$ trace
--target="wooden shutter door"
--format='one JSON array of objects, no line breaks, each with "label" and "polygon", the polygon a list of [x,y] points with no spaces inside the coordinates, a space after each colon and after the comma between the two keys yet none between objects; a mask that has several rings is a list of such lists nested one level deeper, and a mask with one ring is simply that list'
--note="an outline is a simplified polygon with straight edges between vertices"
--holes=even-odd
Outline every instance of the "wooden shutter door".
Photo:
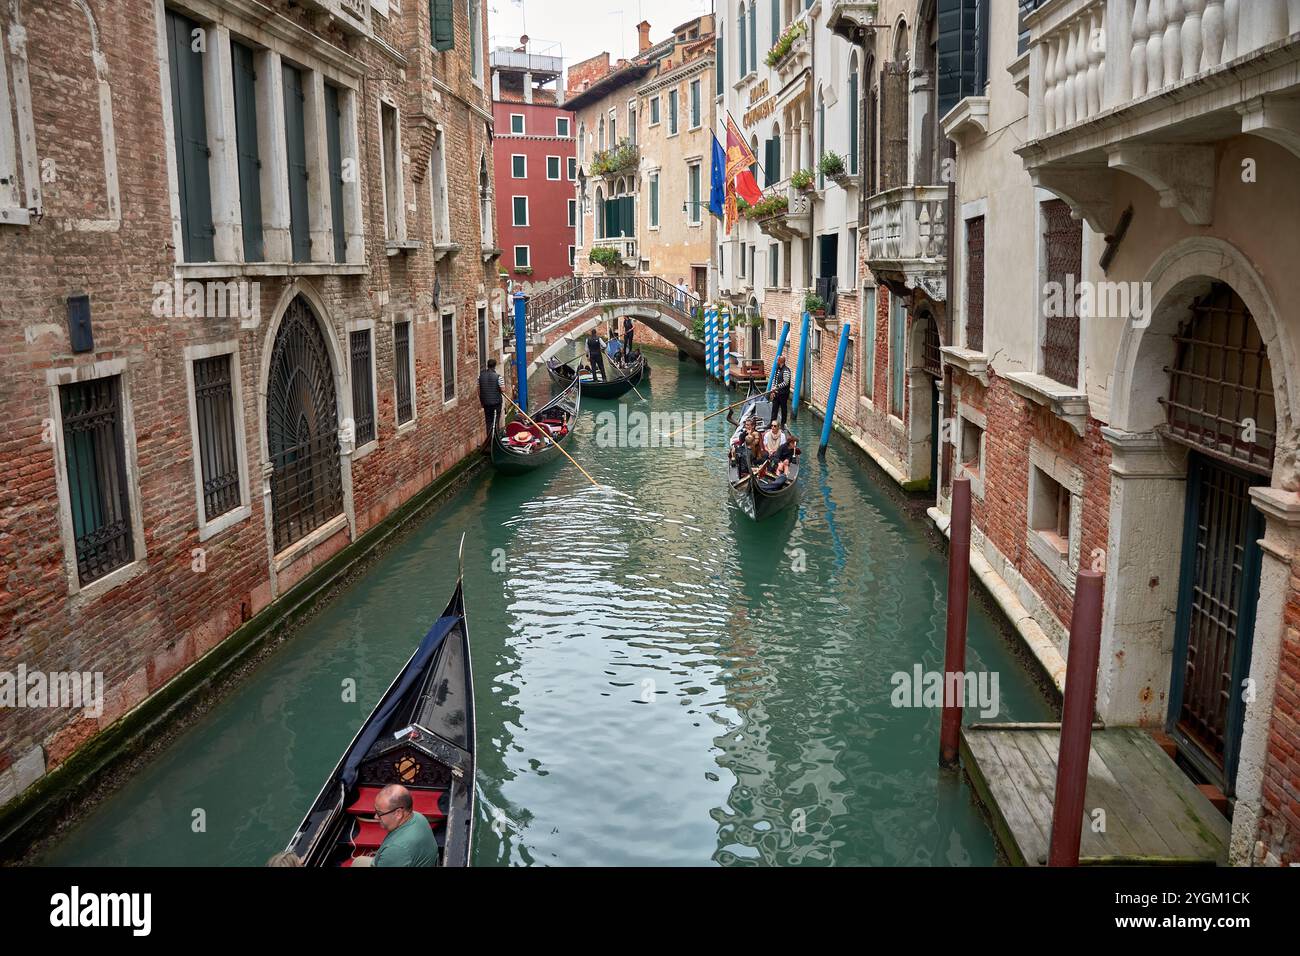
[{"label": "wooden shutter door", "polygon": [[309,261],[311,256],[311,242],[309,233],[308,180],[305,145],[304,99],[301,72],[292,66],[283,65],[285,126],[288,169],[292,248],[293,261]]},{"label": "wooden shutter door", "polygon": [[178,180],[182,217],[184,259],[191,262],[211,261],[215,258],[209,165],[210,152],[206,140],[206,122],[203,79],[203,57],[192,49],[193,33],[199,26],[187,18],[169,11],[167,17],[169,57],[171,64],[171,87]]},{"label": "wooden shutter door", "polygon": [[908,136],[908,84],[909,64],[905,61],[900,63],[887,63],[881,75],[881,191],[907,185]]},{"label": "wooden shutter door", "polygon": [[261,169],[256,108],[256,76],[253,51],[242,44],[232,43],[233,78],[238,167],[244,252],[246,262],[259,262],[265,259],[260,181]]}]

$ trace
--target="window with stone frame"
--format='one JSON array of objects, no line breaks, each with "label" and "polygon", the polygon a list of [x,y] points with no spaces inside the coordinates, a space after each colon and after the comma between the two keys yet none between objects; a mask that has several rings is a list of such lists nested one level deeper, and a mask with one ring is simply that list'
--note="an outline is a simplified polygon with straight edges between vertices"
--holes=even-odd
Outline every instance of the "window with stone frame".
[{"label": "window with stone frame", "polygon": [[1083,223],[1073,219],[1068,205],[1059,199],[1041,203],[1045,280],[1042,297],[1042,373],[1058,383],[1078,388],[1080,323],[1079,312],[1079,299],[1082,289],[1082,259]]}]

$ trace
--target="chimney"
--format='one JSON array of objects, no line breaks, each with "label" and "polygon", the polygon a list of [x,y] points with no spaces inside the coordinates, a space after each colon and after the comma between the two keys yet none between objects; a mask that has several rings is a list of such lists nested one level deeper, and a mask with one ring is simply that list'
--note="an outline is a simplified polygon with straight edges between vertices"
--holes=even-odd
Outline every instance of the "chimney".
[{"label": "chimney", "polygon": [[638,53],[643,53],[651,47],[650,32],[651,26],[648,21],[643,21],[637,25],[639,37]]}]

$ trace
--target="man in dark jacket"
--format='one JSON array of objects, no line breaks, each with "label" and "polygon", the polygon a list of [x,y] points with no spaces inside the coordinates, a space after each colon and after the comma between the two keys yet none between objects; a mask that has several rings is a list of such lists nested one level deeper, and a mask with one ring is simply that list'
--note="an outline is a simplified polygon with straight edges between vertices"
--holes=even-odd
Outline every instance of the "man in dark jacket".
[{"label": "man in dark jacket", "polygon": [[786,364],[785,357],[782,353],[777,359],[777,364],[773,380],[773,421],[779,413],[780,419],[780,426],[783,430],[786,424],[791,390],[790,385],[790,372]]},{"label": "man in dark jacket", "polygon": [[484,410],[487,441],[489,449],[501,413],[504,391],[504,381],[496,369],[497,362],[495,358],[488,359],[487,368],[481,370],[478,383],[480,403]]},{"label": "man in dark jacket", "polygon": [[592,328],[586,340],[586,345],[588,356],[588,363],[592,370],[594,382],[598,376],[601,381],[607,380],[603,359],[604,347],[603,341],[595,328]]},{"label": "man in dark jacket", "polygon": [[633,349],[634,327],[634,319],[629,315],[625,316],[623,330],[623,349],[624,355],[630,358]]}]

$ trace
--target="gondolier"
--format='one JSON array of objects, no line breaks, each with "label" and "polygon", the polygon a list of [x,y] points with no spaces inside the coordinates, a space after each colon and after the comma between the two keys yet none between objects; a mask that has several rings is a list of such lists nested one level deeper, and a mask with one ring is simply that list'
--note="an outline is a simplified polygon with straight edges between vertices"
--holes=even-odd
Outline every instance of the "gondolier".
[{"label": "gondolier", "polygon": [[603,342],[595,328],[592,328],[586,340],[586,345],[588,356],[588,363],[592,370],[593,380],[598,376],[600,380],[606,380],[606,375],[603,358],[604,347]]},{"label": "gondolier", "polygon": [[633,349],[634,327],[634,321],[630,314],[624,317],[623,332],[623,343],[625,355],[630,356]]},{"label": "gondolier", "polygon": [[496,423],[500,419],[504,390],[504,380],[496,370],[496,358],[488,359],[487,367],[481,371],[478,382],[480,403],[484,410],[487,444],[489,449],[495,431]]},{"label": "gondolier", "polygon": [[772,401],[774,420],[779,414],[780,426],[783,431],[787,421],[790,393],[790,371],[786,365],[785,356],[780,354],[777,359],[777,365],[774,373],[773,384],[774,393]]}]

